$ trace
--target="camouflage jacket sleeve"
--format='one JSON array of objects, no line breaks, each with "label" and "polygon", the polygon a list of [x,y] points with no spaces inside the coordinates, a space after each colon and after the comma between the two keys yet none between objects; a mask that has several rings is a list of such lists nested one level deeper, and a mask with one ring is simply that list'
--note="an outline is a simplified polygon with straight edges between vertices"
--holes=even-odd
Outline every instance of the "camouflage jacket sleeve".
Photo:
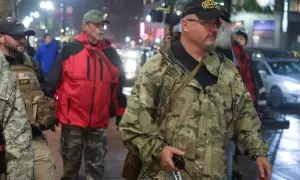
[{"label": "camouflage jacket sleeve", "polygon": [[145,165],[149,163],[154,159],[158,159],[159,155],[164,144],[163,138],[160,134],[158,126],[154,121],[153,116],[156,107],[155,102],[156,97],[159,87],[161,86],[164,75],[166,68],[161,65],[161,56],[156,56],[151,60],[150,60],[143,66],[142,70],[137,79],[131,95],[128,100],[128,103],[124,114],[120,124],[121,137],[126,147],[132,152],[139,156]]},{"label": "camouflage jacket sleeve", "polygon": [[32,142],[32,138],[31,129],[27,116],[23,102],[18,89],[15,82],[15,77],[9,69],[9,66],[2,55],[2,59],[0,56],[0,70],[1,68],[0,77],[0,117],[1,127],[3,130],[3,134],[5,142],[4,146],[5,150],[6,170],[6,180],[27,180],[33,179],[34,163],[34,158]]},{"label": "camouflage jacket sleeve", "polygon": [[235,133],[238,147],[240,151],[248,155],[253,161],[258,156],[268,156],[268,146],[262,137],[260,132],[261,124],[260,120],[255,109],[250,95],[240,78],[238,73],[236,69],[232,66],[234,70],[234,75],[232,83],[231,82],[232,87],[234,111]]}]

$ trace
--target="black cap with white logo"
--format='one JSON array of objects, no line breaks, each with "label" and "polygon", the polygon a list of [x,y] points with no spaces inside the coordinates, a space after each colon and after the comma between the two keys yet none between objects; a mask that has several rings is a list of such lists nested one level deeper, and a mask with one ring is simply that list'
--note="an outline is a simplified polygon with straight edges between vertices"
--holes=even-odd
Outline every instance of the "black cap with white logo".
[{"label": "black cap with white logo", "polygon": [[182,11],[181,18],[182,18],[187,15],[194,14],[199,18],[205,20],[209,20],[217,18],[222,16],[223,14],[220,10],[219,6],[217,5],[215,1],[211,0],[192,0],[185,5]]}]

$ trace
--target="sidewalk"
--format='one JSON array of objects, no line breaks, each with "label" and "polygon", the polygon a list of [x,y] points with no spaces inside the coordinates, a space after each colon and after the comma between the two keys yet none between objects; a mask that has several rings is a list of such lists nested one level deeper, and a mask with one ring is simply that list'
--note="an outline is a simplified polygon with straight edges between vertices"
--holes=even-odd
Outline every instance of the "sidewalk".
[{"label": "sidewalk", "polygon": [[[111,120],[111,122],[110,126],[108,130],[108,152],[106,156],[105,163],[105,171],[104,180],[121,180],[121,172],[126,153],[126,149],[125,148],[122,144],[120,138],[119,133],[116,129],[114,120]],[[62,174],[63,166],[62,160],[58,150],[59,148],[59,142],[61,130],[58,126],[55,133],[51,131],[47,131],[46,134],[47,134],[48,144],[50,148],[56,164],[56,180],[59,180]],[[81,167],[80,173],[82,176],[81,180],[85,180],[84,175],[84,169],[85,168]]]}]

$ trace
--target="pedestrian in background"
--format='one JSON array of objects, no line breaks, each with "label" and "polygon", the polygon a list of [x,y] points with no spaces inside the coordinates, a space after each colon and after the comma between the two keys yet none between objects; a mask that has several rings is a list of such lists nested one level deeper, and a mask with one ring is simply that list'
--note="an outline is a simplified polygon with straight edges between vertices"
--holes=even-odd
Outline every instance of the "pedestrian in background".
[{"label": "pedestrian in background", "polygon": [[44,35],[43,41],[42,43],[38,48],[35,56],[34,59],[39,62],[39,63],[42,68],[44,75],[47,76],[50,69],[58,54],[59,50],[59,46],[58,42],[54,39],[53,39],[52,35],[47,33],[47,34]]}]

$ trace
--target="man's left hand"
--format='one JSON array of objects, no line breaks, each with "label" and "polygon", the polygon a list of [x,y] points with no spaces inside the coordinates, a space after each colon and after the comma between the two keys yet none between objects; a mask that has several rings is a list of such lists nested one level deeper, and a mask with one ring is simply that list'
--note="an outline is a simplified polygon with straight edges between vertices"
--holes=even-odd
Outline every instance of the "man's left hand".
[{"label": "man's left hand", "polygon": [[268,159],[265,157],[258,157],[256,160],[257,165],[259,170],[259,179],[262,180],[269,180],[271,179],[271,175],[272,171],[271,170],[271,166]]}]

